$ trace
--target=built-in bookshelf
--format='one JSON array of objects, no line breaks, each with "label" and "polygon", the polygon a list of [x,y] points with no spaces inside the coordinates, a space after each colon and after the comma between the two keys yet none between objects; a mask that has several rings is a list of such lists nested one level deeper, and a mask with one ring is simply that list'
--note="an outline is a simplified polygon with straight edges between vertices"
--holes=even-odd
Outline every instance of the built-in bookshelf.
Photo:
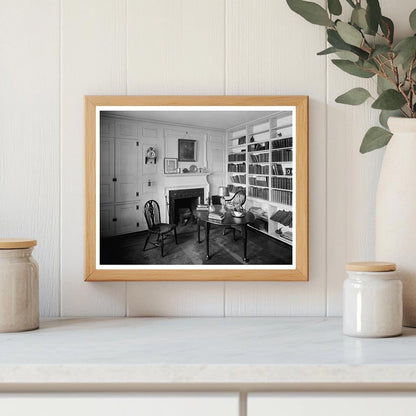
[{"label": "built-in bookshelf", "polygon": [[292,128],[293,120],[291,111],[282,111],[265,118],[237,126],[227,131],[227,176],[226,180],[229,191],[231,195],[240,190],[245,190],[247,197],[245,208],[255,215],[256,220],[252,227],[270,236],[288,244],[292,244],[292,222],[294,198],[294,156]]}]

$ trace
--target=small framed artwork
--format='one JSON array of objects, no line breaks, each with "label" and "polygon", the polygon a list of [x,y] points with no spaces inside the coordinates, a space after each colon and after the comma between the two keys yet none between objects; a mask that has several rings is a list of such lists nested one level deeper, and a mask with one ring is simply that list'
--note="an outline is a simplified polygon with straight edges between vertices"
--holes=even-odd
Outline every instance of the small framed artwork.
[{"label": "small framed artwork", "polygon": [[178,163],[178,159],[176,158],[165,158],[164,161],[164,173],[166,174],[170,174],[177,173]]},{"label": "small framed artwork", "polygon": [[[308,281],[308,96],[85,96],[85,202],[85,268],[85,281]],[[164,164],[156,164],[156,155]]]},{"label": "small framed artwork", "polygon": [[195,162],[197,161],[196,156],[197,149],[196,148],[196,140],[184,139],[178,139],[178,158],[179,162]]}]

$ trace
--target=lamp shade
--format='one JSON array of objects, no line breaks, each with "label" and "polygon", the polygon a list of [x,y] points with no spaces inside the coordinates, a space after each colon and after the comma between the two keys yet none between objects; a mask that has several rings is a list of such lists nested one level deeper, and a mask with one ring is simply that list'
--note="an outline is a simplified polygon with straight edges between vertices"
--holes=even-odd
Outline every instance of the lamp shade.
[{"label": "lamp shade", "polygon": [[222,197],[229,196],[228,188],[225,186],[219,186],[218,191],[218,195]]}]

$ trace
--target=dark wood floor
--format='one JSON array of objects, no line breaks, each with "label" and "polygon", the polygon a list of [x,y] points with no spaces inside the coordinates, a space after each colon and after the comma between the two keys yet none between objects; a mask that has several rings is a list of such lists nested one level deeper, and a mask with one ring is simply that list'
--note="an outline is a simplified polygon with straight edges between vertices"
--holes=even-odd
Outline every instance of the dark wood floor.
[{"label": "dark wood floor", "polygon": [[[177,227],[178,237],[178,245],[176,245],[173,237],[165,240],[165,256],[161,258],[160,248],[148,244],[146,251],[142,250],[148,232],[143,232],[108,238],[101,240],[101,264],[106,265],[158,264],[173,265],[198,265],[202,264],[213,265],[221,264],[226,265],[242,264],[243,240],[236,231],[237,241],[233,241],[233,234],[230,230],[226,236],[222,235],[223,227],[211,227],[210,234],[210,260],[206,260],[206,249],[204,231],[201,227],[201,243],[197,243],[197,229],[195,223]],[[255,230],[248,229],[247,256],[249,260],[248,264],[277,265],[292,264],[292,247],[271,238]]]}]

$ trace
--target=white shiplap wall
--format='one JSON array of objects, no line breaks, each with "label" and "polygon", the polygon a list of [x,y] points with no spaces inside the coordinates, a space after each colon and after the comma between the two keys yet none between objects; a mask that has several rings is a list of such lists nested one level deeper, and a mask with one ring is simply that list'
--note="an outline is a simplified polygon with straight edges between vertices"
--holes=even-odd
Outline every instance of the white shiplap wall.
[{"label": "white shiplap wall", "polygon": [[[334,104],[337,95],[363,82],[343,75],[315,53],[325,47],[324,30],[310,25],[290,11],[283,0],[36,0],[4,0],[0,18],[1,84],[0,163],[0,232],[2,236],[29,236],[39,239],[36,255],[41,267],[41,312],[43,316],[70,315],[210,315],[340,315],[344,264],[347,260],[372,258],[374,234],[374,199],[382,151],[365,156],[358,154],[359,141],[375,116],[368,108],[362,107],[356,109]],[[84,283],[83,278],[84,257],[83,140],[83,96],[88,94],[228,94],[305,94],[310,96],[310,282],[243,283],[203,282]],[[415,0],[402,0],[399,7],[386,0],[381,0],[383,10],[396,21],[396,32],[410,35],[407,18]]]}]

